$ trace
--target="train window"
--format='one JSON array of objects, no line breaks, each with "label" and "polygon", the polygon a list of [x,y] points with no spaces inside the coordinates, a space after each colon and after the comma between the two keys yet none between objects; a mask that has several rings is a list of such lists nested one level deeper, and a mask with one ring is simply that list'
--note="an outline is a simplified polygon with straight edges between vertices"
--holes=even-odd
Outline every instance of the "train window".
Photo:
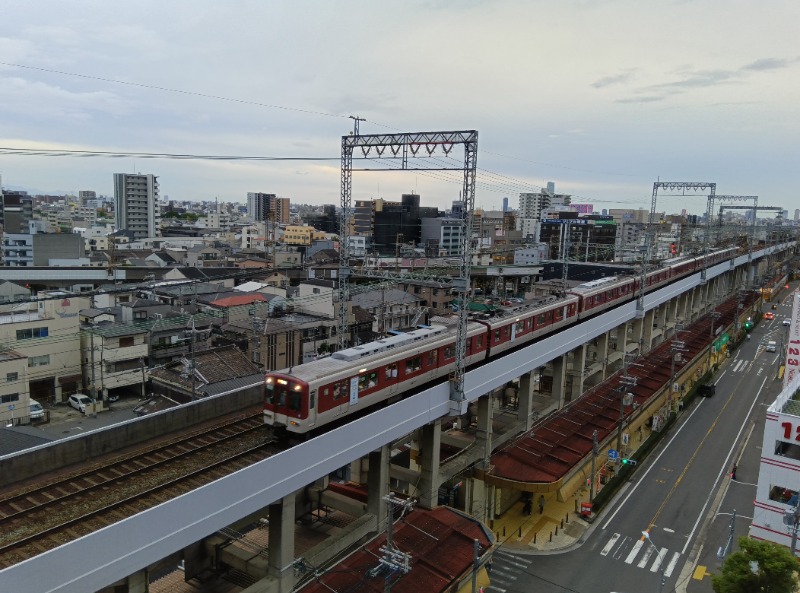
[{"label": "train window", "polygon": [[446,346],[444,350],[444,358],[446,359],[450,359],[455,357],[455,347],[453,346]]},{"label": "train window", "polygon": [[406,363],[405,374],[410,374],[419,371],[422,367],[422,359],[420,355],[415,357],[407,360]]},{"label": "train window", "polygon": [[333,389],[333,394],[334,400],[339,399],[348,395],[348,381],[340,381],[335,383]]},{"label": "train window", "polygon": [[377,386],[377,372],[370,372],[359,375],[359,379],[358,384],[359,391],[371,388]]},{"label": "train window", "polygon": [[515,325],[515,332],[517,335],[522,333],[525,329],[524,322],[516,322]]},{"label": "train window", "polygon": [[266,404],[275,404],[275,387],[274,383],[271,378],[267,380],[265,387],[266,391]]},{"label": "train window", "polygon": [[545,315],[543,314],[541,314],[537,316],[537,325],[541,325],[545,323]]},{"label": "train window", "polygon": [[309,409],[314,409],[315,407],[315,402],[316,390],[311,390],[309,396]]},{"label": "train window", "polygon": [[497,342],[500,340],[501,333],[499,328],[494,331],[494,341]]},{"label": "train window", "polygon": [[428,366],[433,367],[437,366],[438,360],[438,350],[433,350],[428,353]]},{"label": "train window", "polygon": [[476,348],[481,349],[483,348],[483,335],[478,335],[480,336],[475,337],[475,342]]},{"label": "train window", "polygon": [[386,379],[396,378],[398,374],[397,371],[397,365],[394,363],[385,366],[385,375]]},{"label": "train window", "polygon": [[301,392],[297,391],[291,391],[289,395],[289,409],[298,412],[301,410]]},{"label": "train window", "polygon": [[555,318],[558,322],[559,321],[563,319],[563,310],[559,308],[555,312]]}]

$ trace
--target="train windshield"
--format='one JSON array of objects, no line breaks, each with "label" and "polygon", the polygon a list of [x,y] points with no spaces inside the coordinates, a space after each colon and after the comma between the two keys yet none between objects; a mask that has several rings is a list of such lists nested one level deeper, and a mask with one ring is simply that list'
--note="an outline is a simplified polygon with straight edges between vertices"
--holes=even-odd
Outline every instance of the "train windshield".
[{"label": "train windshield", "polygon": [[284,379],[269,376],[265,379],[265,398],[266,404],[278,408],[282,408],[296,412],[300,412],[302,408],[302,384]]}]

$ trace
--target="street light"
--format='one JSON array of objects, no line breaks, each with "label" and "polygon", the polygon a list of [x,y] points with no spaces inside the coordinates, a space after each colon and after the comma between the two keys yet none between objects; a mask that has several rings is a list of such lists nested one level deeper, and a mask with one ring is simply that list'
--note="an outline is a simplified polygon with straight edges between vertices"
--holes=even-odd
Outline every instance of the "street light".
[{"label": "street light", "polygon": [[663,588],[666,580],[665,572],[666,568],[664,565],[664,558],[662,558],[662,553],[655,544],[651,541],[650,535],[648,531],[642,531],[642,534],[645,538],[655,550],[657,554],[659,560],[661,571],[661,579],[659,589],[659,593],[663,592]]}]

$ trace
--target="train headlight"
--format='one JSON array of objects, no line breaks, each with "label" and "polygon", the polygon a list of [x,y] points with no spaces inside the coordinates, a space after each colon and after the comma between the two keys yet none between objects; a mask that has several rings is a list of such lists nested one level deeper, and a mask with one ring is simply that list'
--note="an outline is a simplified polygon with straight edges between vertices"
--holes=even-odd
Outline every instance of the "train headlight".
[{"label": "train headlight", "polygon": [[297,384],[299,385],[295,385],[293,389],[295,390],[293,391],[301,391],[302,388],[301,385]]}]

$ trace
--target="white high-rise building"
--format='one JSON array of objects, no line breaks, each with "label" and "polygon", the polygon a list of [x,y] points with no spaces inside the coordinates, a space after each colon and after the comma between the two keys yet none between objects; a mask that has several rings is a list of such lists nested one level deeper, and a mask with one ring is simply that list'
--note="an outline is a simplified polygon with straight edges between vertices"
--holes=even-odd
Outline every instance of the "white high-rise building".
[{"label": "white high-rise building", "polygon": [[159,191],[158,178],[151,174],[135,174],[115,173],[114,178],[115,206],[116,229],[121,230],[127,230],[133,233],[136,239],[160,236],[160,207],[158,197]]},{"label": "white high-rise building", "polygon": [[554,193],[554,182],[549,182],[546,189],[542,189],[537,193],[520,193],[520,199],[519,214],[517,218],[517,230],[521,230],[524,236],[535,237],[538,235],[537,230],[543,211],[548,209],[557,210],[565,210],[571,204],[571,196],[566,194],[558,194]]}]

